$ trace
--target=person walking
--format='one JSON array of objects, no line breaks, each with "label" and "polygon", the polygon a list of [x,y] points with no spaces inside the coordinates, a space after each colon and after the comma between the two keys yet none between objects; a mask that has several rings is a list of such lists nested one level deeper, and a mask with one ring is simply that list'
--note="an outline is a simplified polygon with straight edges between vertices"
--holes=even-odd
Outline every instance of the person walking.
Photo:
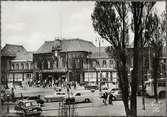
[{"label": "person walking", "polygon": [[112,93],[110,93],[109,96],[109,104],[113,105],[113,97],[114,97]]},{"label": "person walking", "polygon": [[107,102],[107,99],[108,95],[106,91],[103,95],[103,102],[106,106]]}]

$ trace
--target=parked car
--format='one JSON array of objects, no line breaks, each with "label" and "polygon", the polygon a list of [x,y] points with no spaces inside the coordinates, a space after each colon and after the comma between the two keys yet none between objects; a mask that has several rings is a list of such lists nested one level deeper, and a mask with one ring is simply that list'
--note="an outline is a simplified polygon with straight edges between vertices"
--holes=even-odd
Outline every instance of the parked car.
[{"label": "parked car", "polygon": [[46,100],[39,96],[33,96],[26,98],[29,100],[35,100],[38,104],[43,105],[45,101]]},{"label": "parked car", "polygon": [[66,93],[64,92],[56,92],[55,94],[49,95],[44,96],[44,99],[45,97],[46,102],[58,102],[63,101],[66,95]]},{"label": "parked car", "polygon": [[91,91],[89,90],[80,90],[82,91],[78,91],[74,92],[71,98],[71,100],[72,98],[75,103],[84,102],[91,102],[92,100],[92,96],[90,95],[93,95]]},{"label": "parked car", "polygon": [[40,115],[42,111],[41,107],[39,106],[35,100],[29,100],[23,99],[25,100],[21,100],[17,101],[16,106],[15,104],[15,109],[18,114],[21,114],[25,116],[30,115]]},{"label": "parked car", "polygon": [[91,83],[85,85],[85,87],[86,90],[91,90],[92,89],[97,90],[98,88],[99,87],[95,84],[89,84]]},{"label": "parked car", "polygon": [[110,92],[113,96],[113,100],[121,100],[122,98],[122,94],[121,90],[116,88],[116,89],[111,90],[111,92]]}]

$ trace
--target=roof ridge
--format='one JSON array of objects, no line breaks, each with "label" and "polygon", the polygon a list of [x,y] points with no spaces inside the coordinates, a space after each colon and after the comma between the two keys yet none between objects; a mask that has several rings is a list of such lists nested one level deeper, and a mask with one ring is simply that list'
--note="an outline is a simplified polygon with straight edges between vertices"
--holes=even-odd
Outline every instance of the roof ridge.
[{"label": "roof ridge", "polygon": [[91,41],[86,40],[79,38],[72,38],[70,39],[64,39],[61,41],[65,40],[63,41],[73,41],[78,40],[84,42],[88,42],[94,45]]},{"label": "roof ridge", "polygon": [[55,42],[53,41],[55,40],[50,40],[52,41],[45,41],[45,43]]},{"label": "roof ridge", "polygon": [[15,44],[8,44],[7,42],[6,46],[16,46],[23,47],[23,45]]}]

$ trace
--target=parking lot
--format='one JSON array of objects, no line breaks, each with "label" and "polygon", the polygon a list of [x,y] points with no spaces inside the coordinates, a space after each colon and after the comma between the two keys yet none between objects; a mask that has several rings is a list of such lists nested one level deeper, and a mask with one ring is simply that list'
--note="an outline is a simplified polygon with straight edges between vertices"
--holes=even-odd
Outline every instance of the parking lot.
[{"label": "parking lot", "polygon": [[[97,90],[93,93],[92,97],[92,101],[89,103],[80,103],[74,104],[73,108],[75,115],[84,116],[94,116],[92,115],[101,116],[124,116],[125,114],[123,102],[121,100],[115,101],[113,101],[113,105],[108,104],[106,105],[103,103],[101,98],[99,98],[99,91]],[[145,116],[143,115],[156,116],[165,116],[165,108],[166,106],[165,99],[161,99],[158,104],[154,103],[154,99],[152,98],[145,98],[145,104],[146,110],[142,110],[142,99],[140,95],[138,98],[137,96],[137,105],[138,115]],[[42,107],[43,112],[42,110],[41,116],[56,116],[61,115],[60,110],[61,112],[60,106],[60,102],[48,102],[50,103],[45,102],[45,103]],[[4,115],[8,115],[14,116],[17,115],[15,110],[14,109],[14,105],[12,104],[10,105],[9,106],[9,113],[7,114],[5,114],[5,111],[7,111],[7,105],[4,105],[3,108]],[[72,109],[72,106],[71,107]]]}]

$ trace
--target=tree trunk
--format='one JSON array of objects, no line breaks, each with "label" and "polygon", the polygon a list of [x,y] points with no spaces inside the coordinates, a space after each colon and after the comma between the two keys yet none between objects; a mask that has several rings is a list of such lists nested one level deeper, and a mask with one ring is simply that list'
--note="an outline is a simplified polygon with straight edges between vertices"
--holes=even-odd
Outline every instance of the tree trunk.
[{"label": "tree trunk", "polygon": [[136,95],[137,89],[138,75],[138,49],[135,48],[134,51],[134,56],[133,67],[132,76],[132,80],[131,87],[132,85],[131,99],[131,117],[136,117],[137,115],[137,100]]},{"label": "tree trunk", "polygon": [[132,86],[131,90],[132,88],[131,97],[131,117],[137,117],[137,100],[136,95],[137,91],[138,79],[139,75],[138,77],[139,69],[139,48],[141,47],[142,31],[142,26],[141,28],[142,22],[142,18],[144,3],[142,2],[132,2],[133,17],[134,23],[134,40],[133,57],[133,64],[132,79],[131,86]]},{"label": "tree trunk", "polygon": [[119,78],[120,87],[122,92],[122,98],[125,109],[126,115],[129,117],[130,117],[130,113],[129,100],[128,101],[129,95],[129,87],[128,83],[129,85],[128,80],[128,73],[126,67],[126,60],[122,59],[124,58],[123,52],[122,54],[121,52],[119,57],[121,58],[122,56],[123,58],[117,62],[117,67]]},{"label": "tree trunk", "polygon": [[158,103],[158,99],[157,86],[157,81],[159,66],[159,58],[158,60],[159,56],[158,52],[156,52],[155,55],[155,57],[153,57],[153,76],[154,82],[153,80],[154,90],[154,95],[156,103]]}]

